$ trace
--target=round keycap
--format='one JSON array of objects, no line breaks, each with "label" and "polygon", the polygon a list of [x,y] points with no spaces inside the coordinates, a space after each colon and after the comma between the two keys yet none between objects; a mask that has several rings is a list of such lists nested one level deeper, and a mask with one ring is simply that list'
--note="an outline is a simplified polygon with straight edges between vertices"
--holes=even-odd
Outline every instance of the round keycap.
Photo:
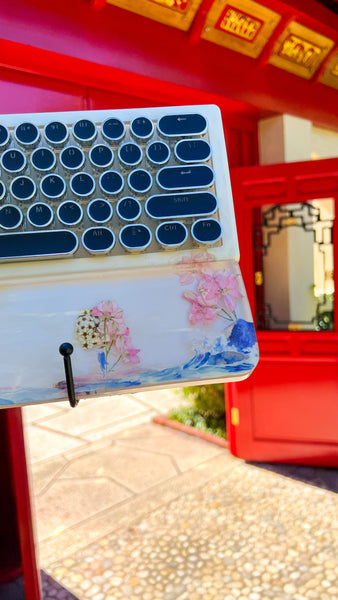
[{"label": "round keycap", "polygon": [[118,152],[119,158],[122,164],[126,166],[134,166],[140,163],[143,154],[141,148],[137,145],[131,142],[126,143],[121,145]]},{"label": "round keycap", "polygon": [[82,239],[83,246],[90,252],[93,253],[106,253],[110,251],[114,246],[115,242],[115,238],[114,234],[111,230],[106,227],[95,227],[87,229],[83,234]]},{"label": "round keycap", "polygon": [[205,140],[201,139],[189,139],[187,140],[181,140],[176,144],[175,149],[175,155],[178,160],[186,163],[201,162],[205,161],[209,159],[211,155],[211,147],[209,143]]},{"label": "round keycap", "polygon": [[95,168],[100,170],[109,168],[113,164],[114,158],[114,154],[110,147],[102,144],[100,144],[91,148],[89,154],[89,158],[91,163]]},{"label": "round keycap", "polygon": [[30,159],[34,168],[40,172],[46,172],[51,170],[55,167],[56,163],[56,157],[53,151],[48,148],[43,147],[35,149],[32,153]]},{"label": "round keycap", "polygon": [[71,177],[70,182],[70,187],[72,192],[77,196],[81,198],[87,198],[93,194],[95,190],[95,186],[96,186],[94,178],[90,174],[83,172],[75,174]]},{"label": "round keycap", "polygon": [[192,235],[194,239],[198,242],[203,244],[214,243],[218,241],[222,235],[222,228],[219,222],[215,219],[200,219],[193,224],[191,230]]},{"label": "round keycap", "polygon": [[120,173],[116,171],[107,171],[101,175],[99,181],[99,185],[104,194],[109,195],[115,195],[122,191],[124,184],[124,180]]},{"label": "round keycap", "polygon": [[125,133],[125,126],[123,122],[116,118],[107,118],[102,125],[102,134],[104,138],[109,142],[115,142],[120,140],[124,137]]},{"label": "round keycap", "polygon": [[81,119],[75,123],[73,127],[73,134],[75,139],[81,144],[87,145],[92,143],[95,139],[97,135],[97,129],[95,124],[91,121],[87,119]]},{"label": "round keycap", "polygon": [[153,181],[151,175],[146,170],[142,169],[139,169],[132,171],[128,177],[128,184],[131,189],[135,192],[140,193],[144,193],[150,190],[152,186]]},{"label": "round keycap", "polygon": [[154,125],[150,119],[146,117],[141,116],[136,118],[131,122],[130,126],[131,134],[135,137],[141,140],[145,140],[150,138],[153,133],[154,129]]},{"label": "round keycap", "polygon": [[116,209],[118,214],[120,218],[126,221],[133,221],[139,218],[142,212],[142,208],[140,202],[136,199],[132,197],[127,197],[120,199],[117,205]]},{"label": "round keycap", "polygon": [[1,180],[0,183],[0,202],[2,202],[6,196],[6,189],[5,185]]},{"label": "round keycap", "polygon": [[28,177],[24,176],[19,176],[12,181],[10,187],[10,192],[15,199],[19,201],[30,201],[35,197],[36,193],[36,185],[34,181]]},{"label": "round keycap", "polygon": [[181,223],[176,221],[170,222],[165,222],[158,226],[156,230],[156,237],[159,243],[164,247],[176,247],[182,245],[186,241],[188,234],[187,229],[185,225]]},{"label": "round keycap", "polygon": [[170,156],[170,150],[169,146],[165,143],[160,141],[155,141],[148,145],[146,152],[148,160],[153,164],[160,165],[165,164],[169,160]]},{"label": "round keycap", "polygon": [[25,168],[26,164],[26,158],[24,154],[21,150],[17,149],[7,149],[2,155],[0,160],[2,168],[7,172],[12,174],[14,173],[18,173],[22,172]]},{"label": "round keycap", "polygon": [[6,148],[10,141],[10,134],[8,130],[4,125],[0,125],[0,148],[4,149],[5,148]]},{"label": "round keycap", "polygon": [[57,217],[61,223],[67,226],[73,226],[78,224],[82,221],[83,215],[83,211],[81,206],[77,203],[73,201],[65,201],[58,206],[57,213]]},{"label": "round keycap", "polygon": [[60,161],[63,166],[66,170],[73,171],[82,168],[85,162],[85,156],[82,150],[76,146],[68,146],[60,152]]},{"label": "round keycap", "polygon": [[10,204],[4,204],[0,209],[0,227],[6,230],[10,230],[18,228],[21,224],[23,219],[23,215],[21,211],[17,206]]},{"label": "round keycap", "polygon": [[44,203],[40,202],[34,204],[30,206],[27,212],[27,217],[29,222],[35,227],[41,228],[42,227],[46,227],[52,223],[54,215],[52,210],[50,206]]},{"label": "round keycap", "polygon": [[87,208],[88,215],[91,220],[97,223],[104,223],[110,220],[113,214],[113,209],[110,203],[104,199],[95,199],[90,202]]},{"label": "round keycap", "polygon": [[152,237],[150,229],[144,225],[127,225],[121,229],[119,237],[121,245],[130,251],[138,251],[146,249],[150,243]]},{"label": "round keycap", "polygon": [[69,132],[67,127],[61,122],[57,121],[53,121],[45,126],[44,130],[44,134],[47,142],[54,147],[60,147],[65,144],[69,136]]},{"label": "round keycap", "polygon": [[33,123],[25,122],[20,124],[16,127],[14,131],[14,135],[18,143],[28,148],[34,147],[38,142],[40,138],[40,133],[37,127]]},{"label": "round keycap", "polygon": [[40,189],[44,196],[52,200],[58,200],[62,198],[66,192],[66,186],[65,182],[61,176],[54,174],[44,176],[40,183]]}]

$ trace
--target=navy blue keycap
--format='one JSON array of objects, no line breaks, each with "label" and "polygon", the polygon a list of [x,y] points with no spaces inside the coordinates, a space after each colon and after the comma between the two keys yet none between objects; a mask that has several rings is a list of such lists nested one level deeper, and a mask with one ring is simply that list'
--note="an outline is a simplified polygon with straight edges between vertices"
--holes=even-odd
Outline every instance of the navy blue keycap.
[{"label": "navy blue keycap", "polygon": [[4,183],[0,180],[0,203],[5,198],[6,194],[6,188]]},{"label": "navy blue keycap", "polygon": [[170,137],[175,136],[198,135],[204,133],[207,128],[207,121],[203,115],[194,113],[196,114],[182,114],[166,115],[160,118],[158,124],[158,130],[162,135]]},{"label": "navy blue keycap", "polygon": [[26,158],[22,151],[18,149],[8,149],[2,154],[1,159],[1,164],[4,170],[10,173],[18,173],[24,170],[26,163]]},{"label": "navy blue keycap", "polygon": [[100,176],[99,183],[101,189],[105,194],[109,196],[111,195],[115,195],[123,189],[124,185],[124,180],[120,173],[116,171],[107,171]]},{"label": "navy blue keycap", "polygon": [[14,205],[10,204],[6,204],[8,205],[3,205],[0,209],[0,227],[7,230],[15,229],[20,226],[23,219],[23,215],[20,209]]},{"label": "navy blue keycap", "polygon": [[95,228],[90,228],[85,231],[82,237],[82,244],[89,252],[94,253],[99,253],[101,252],[106,253],[112,249],[115,243],[115,237],[113,232],[109,229],[105,227],[93,227]]},{"label": "navy blue keycap", "polygon": [[0,125],[0,146],[1,148],[5,148],[8,144],[10,140],[10,134],[8,130],[4,125]]},{"label": "navy blue keycap", "polygon": [[49,144],[55,147],[59,147],[63,145],[67,140],[69,136],[69,132],[67,127],[61,122],[57,121],[53,121],[45,126],[44,130],[45,138]]},{"label": "navy blue keycap", "polygon": [[120,140],[124,137],[125,133],[125,126],[123,122],[116,118],[107,118],[102,125],[102,134],[105,139],[109,142],[115,142]]},{"label": "navy blue keycap", "polygon": [[44,203],[39,202],[32,205],[27,212],[27,217],[29,221],[33,226],[38,227],[45,227],[51,224],[53,220],[54,214],[50,206]]},{"label": "navy blue keycap", "polygon": [[28,122],[24,122],[16,127],[14,133],[15,137],[20,144],[24,146],[31,147],[38,143],[40,137],[40,133],[37,127],[32,123]]},{"label": "navy blue keycap", "polygon": [[36,186],[34,181],[28,177],[24,176],[20,176],[13,180],[10,186],[10,192],[14,198],[20,201],[30,201],[35,197],[36,193]]},{"label": "navy blue keycap", "polygon": [[142,151],[140,147],[134,143],[130,142],[131,143],[126,143],[122,145],[119,149],[119,158],[122,163],[127,166],[135,166],[141,161],[142,157]]},{"label": "navy blue keycap", "polygon": [[131,172],[128,178],[128,184],[130,188],[134,191],[138,193],[144,193],[150,190],[153,182],[151,175],[146,170],[142,169],[138,169]]},{"label": "navy blue keycap", "polygon": [[173,190],[192,189],[204,187],[209,187],[214,182],[214,172],[208,165],[188,165],[183,167],[184,166],[165,167],[160,170],[157,175],[157,181],[160,187],[167,190]]},{"label": "navy blue keycap", "polygon": [[50,174],[52,175],[47,175],[41,180],[40,184],[40,188],[43,194],[48,198],[52,200],[57,200],[63,197],[66,191],[66,186],[65,182],[62,177],[56,174]]},{"label": "navy blue keycap", "polygon": [[46,231],[20,232],[0,235],[0,259],[32,257],[65,256],[74,253],[78,245],[78,241],[76,236],[73,232],[64,230],[50,230]]},{"label": "navy blue keycap", "polygon": [[151,238],[151,233],[148,227],[144,225],[126,225],[120,232],[120,241],[122,245],[128,250],[143,250],[150,244]]},{"label": "navy blue keycap", "polygon": [[76,146],[68,146],[61,151],[60,156],[60,160],[62,165],[68,170],[75,170],[81,168],[84,164],[85,160],[85,156],[82,150]]},{"label": "navy blue keycap", "polygon": [[160,141],[155,141],[148,145],[146,152],[149,161],[156,165],[165,164],[169,160],[170,156],[170,150],[169,146],[165,143]]},{"label": "navy blue keycap", "polygon": [[146,211],[149,216],[156,219],[173,218],[208,215],[213,214],[217,208],[218,204],[216,197],[211,192],[190,192],[179,194],[164,194],[151,196],[146,203]]},{"label": "navy blue keycap", "polygon": [[82,221],[83,215],[83,211],[81,206],[77,203],[73,201],[66,201],[59,205],[57,212],[57,215],[60,222],[67,226],[72,226],[76,225]]},{"label": "navy blue keycap", "polygon": [[73,193],[77,196],[81,198],[87,198],[93,194],[95,190],[95,186],[96,186],[94,178],[90,174],[83,172],[75,174],[71,177],[70,184],[70,188]]},{"label": "navy blue keycap", "polygon": [[89,153],[89,159],[93,166],[99,169],[104,169],[108,168],[112,165],[114,158],[114,154],[110,147],[102,144],[94,146]]},{"label": "navy blue keycap", "polygon": [[113,209],[110,203],[103,199],[95,199],[90,202],[87,208],[88,215],[91,220],[97,223],[104,223],[111,219],[113,213]]},{"label": "navy blue keycap", "polygon": [[166,247],[176,247],[182,245],[186,241],[188,233],[187,229],[185,225],[179,222],[169,222],[160,224],[156,231],[156,237],[160,244]]},{"label": "navy blue keycap", "polygon": [[118,201],[117,207],[117,212],[120,217],[124,220],[129,221],[133,221],[137,219],[141,215],[142,209],[140,202],[136,199],[132,197],[126,197]]},{"label": "navy blue keycap", "polygon": [[56,157],[53,151],[45,147],[41,147],[34,150],[31,156],[31,163],[35,169],[42,172],[52,170],[56,164]]},{"label": "navy blue keycap", "polygon": [[204,243],[213,243],[217,241],[221,237],[222,233],[222,228],[220,224],[217,220],[213,219],[202,219],[197,221],[192,225],[191,232],[193,237],[197,242]]},{"label": "navy blue keycap", "polygon": [[149,139],[153,133],[154,127],[153,123],[150,119],[146,117],[141,116],[136,118],[131,122],[130,126],[131,132],[133,136],[142,140]]},{"label": "navy blue keycap", "polygon": [[97,133],[97,129],[95,124],[91,121],[87,119],[81,119],[75,123],[73,127],[73,134],[76,139],[79,143],[85,144],[90,143],[96,138]]},{"label": "navy blue keycap", "polygon": [[188,140],[182,140],[177,143],[175,147],[175,154],[178,160],[189,163],[194,162],[201,162],[209,159],[211,155],[211,147],[209,143],[205,140],[199,139],[190,139]]}]

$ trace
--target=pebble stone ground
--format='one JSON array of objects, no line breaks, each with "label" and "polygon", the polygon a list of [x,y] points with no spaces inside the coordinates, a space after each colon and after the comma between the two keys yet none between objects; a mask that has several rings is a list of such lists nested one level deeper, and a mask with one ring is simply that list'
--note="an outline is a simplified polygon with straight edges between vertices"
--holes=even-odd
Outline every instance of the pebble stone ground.
[{"label": "pebble stone ground", "polygon": [[[121,397],[122,406],[108,419],[106,400],[95,400],[97,412],[102,412],[102,420],[85,421],[78,411],[71,412],[63,405],[51,405],[40,412],[34,406],[28,416],[27,435],[33,457],[38,443],[45,434],[46,456],[40,454],[33,463],[33,478],[42,568],[81,600],[338,600],[338,495],[249,464],[231,456],[228,451],[203,441],[149,422],[152,415],[178,403],[176,394],[161,392],[163,400],[154,393]],[[47,443],[49,433],[64,436],[65,444],[59,440],[52,453],[52,439]],[[82,442],[69,447],[69,440]]]}]

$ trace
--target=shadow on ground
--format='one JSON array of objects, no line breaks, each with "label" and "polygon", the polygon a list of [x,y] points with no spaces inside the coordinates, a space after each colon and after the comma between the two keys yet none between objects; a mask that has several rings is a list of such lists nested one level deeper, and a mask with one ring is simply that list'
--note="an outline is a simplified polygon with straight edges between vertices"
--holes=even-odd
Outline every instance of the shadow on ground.
[{"label": "shadow on ground", "polygon": [[338,493],[338,468],[326,468],[295,465],[278,464],[251,462],[249,460],[248,464],[265,469],[290,478],[333,492]]}]

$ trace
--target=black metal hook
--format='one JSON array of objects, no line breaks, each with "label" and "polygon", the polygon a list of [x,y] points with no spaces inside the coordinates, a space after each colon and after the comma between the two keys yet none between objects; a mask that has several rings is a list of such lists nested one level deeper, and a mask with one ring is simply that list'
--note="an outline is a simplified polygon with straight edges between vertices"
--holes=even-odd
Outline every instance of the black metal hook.
[{"label": "black metal hook", "polygon": [[74,382],[73,377],[71,359],[71,355],[73,352],[73,346],[67,342],[60,345],[59,350],[60,354],[63,356],[65,373],[67,388],[69,402],[72,408],[76,407],[79,401],[75,396]]}]

